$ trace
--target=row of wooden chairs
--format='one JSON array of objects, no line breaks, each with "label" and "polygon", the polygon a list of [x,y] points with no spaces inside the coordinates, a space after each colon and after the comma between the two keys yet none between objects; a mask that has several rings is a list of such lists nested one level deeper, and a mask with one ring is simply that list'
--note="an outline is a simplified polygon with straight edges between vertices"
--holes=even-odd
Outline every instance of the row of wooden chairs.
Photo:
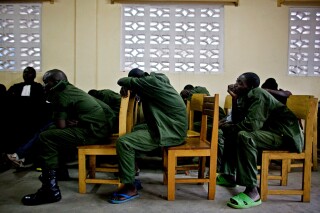
[{"label": "row of wooden chairs", "polygon": [[[163,148],[163,164],[164,170],[163,177],[163,181],[168,187],[167,200],[175,200],[175,185],[179,183],[208,183],[208,199],[214,199],[215,195],[216,181],[217,156],[218,136],[219,102],[219,94],[212,96],[198,95],[194,94],[187,108],[201,110],[202,114],[201,129],[198,137],[189,133],[183,145]],[[305,148],[302,154],[276,151],[267,151],[263,152],[261,172],[261,198],[265,200],[268,194],[298,194],[303,196],[302,201],[310,201],[310,196],[311,160],[310,150],[312,150],[314,119],[316,107],[315,105],[316,99],[311,96],[291,96],[288,100],[288,105],[298,117],[305,120]],[[302,189],[288,192],[281,191],[273,191],[268,189],[268,179],[270,179],[268,172],[269,163],[271,159],[284,159],[282,164],[287,169],[289,160],[294,158],[304,159],[304,176]],[[104,180],[96,179],[94,173],[97,171],[117,172],[117,169],[112,170],[98,169],[95,163],[95,156],[100,155],[116,155],[115,145],[115,141],[118,136],[114,136],[111,140],[113,144],[98,146],[93,145],[89,146],[79,147],[79,193],[86,193],[86,183],[115,184],[121,185],[119,180]],[[135,100],[133,96],[127,99],[122,99],[120,111],[119,124],[127,127],[120,127],[125,131],[121,131],[119,126],[119,136],[131,131],[136,113],[134,111]],[[196,167],[198,171],[198,178],[189,178],[191,177],[181,178],[176,175],[178,170],[181,170],[181,166],[177,165],[178,157],[199,157],[199,165]],[[212,124],[212,136],[209,140],[207,139],[208,123],[208,116],[213,117]],[[205,177],[205,163],[206,159],[210,161],[209,175]],[[89,156],[89,171],[86,167],[86,156]],[[284,169],[281,176],[288,177],[287,170]],[[298,106],[296,102],[300,102],[299,107],[293,108],[291,106]],[[190,118],[194,115],[189,114]],[[196,99],[196,102],[191,101]]]}]

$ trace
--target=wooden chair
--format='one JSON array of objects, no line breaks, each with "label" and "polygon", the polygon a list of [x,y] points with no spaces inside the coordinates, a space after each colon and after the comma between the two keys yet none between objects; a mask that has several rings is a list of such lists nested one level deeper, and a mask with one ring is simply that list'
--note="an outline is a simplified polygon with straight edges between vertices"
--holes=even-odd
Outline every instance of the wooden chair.
[{"label": "wooden chair", "polygon": [[[200,137],[200,131],[196,131],[194,128],[195,122],[195,113],[199,113],[202,114],[203,101],[203,97],[207,95],[206,94],[198,93],[192,95],[191,100],[187,100],[187,110],[188,124],[187,137],[190,138],[196,137]],[[198,170],[199,166],[199,164],[195,163],[190,163],[190,160],[188,164],[184,163],[178,165],[180,166],[177,166],[177,170],[182,171],[187,175],[189,175],[191,170]]]},{"label": "wooden chair", "polygon": [[[291,95],[287,101],[287,105],[295,114],[299,119],[303,119],[305,121],[304,136],[304,150],[300,153],[295,153],[287,151],[263,151],[262,154],[261,177],[260,182],[261,198],[264,202],[266,200],[268,195],[302,195],[302,202],[310,202],[311,174],[312,151],[313,135],[313,127],[317,101],[313,96],[301,95]],[[271,179],[269,173],[269,166],[270,160],[282,160],[282,172],[281,177],[286,183],[288,176],[288,161],[294,159],[299,159],[303,161],[303,171],[302,185],[301,189],[274,189],[272,190],[268,188],[268,179]]]},{"label": "wooden chair", "polygon": [[228,115],[231,113],[232,105],[232,97],[231,95],[227,95],[225,98],[224,107],[225,114]]},{"label": "wooden chair", "polygon": [[200,132],[194,130],[194,125],[195,113],[198,112],[202,113],[203,97],[207,95],[205,94],[193,94],[190,101],[188,99],[187,104],[187,108],[188,122],[188,126],[187,137],[198,137],[200,136]]},{"label": "wooden chair", "polygon": [[[117,165],[109,166],[111,165],[100,165],[100,167],[97,167],[96,162],[96,156],[112,156],[116,157],[116,148],[115,143],[118,137],[130,132],[133,126],[134,122],[135,110],[136,106],[135,97],[130,96],[130,90],[127,98],[123,98],[122,96],[119,114],[119,133],[112,135],[107,142],[109,144],[101,145],[94,145],[78,146],[78,153],[79,189],[79,193],[86,193],[86,183],[101,184],[115,184],[120,186],[120,182],[118,178],[110,179],[106,179],[96,178],[96,172],[110,172],[115,173],[119,171]],[[86,157],[89,156],[89,169],[87,169],[86,164]]]},{"label": "wooden chair", "polygon": [[[217,160],[218,136],[219,103],[219,95],[215,94],[214,96],[204,96],[202,115],[201,128],[200,137],[194,137],[186,138],[185,143],[181,145],[172,147],[165,147],[163,150],[163,155],[164,171],[163,178],[164,184],[168,185],[167,198],[170,201],[175,200],[175,185],[178,183],[208,183],[208,199],[212,201],[215,197],[216,178]],[[176,177],[177,165],[177,157],[201,157],[201,166],[199,166],[198,178],[180,178]],[[207,141],[207,123],[208,115],[213,116],[213,124],[211,141]],[[206,178],[204,174],[205,169],[205,165],[206,157],[209,157],[210,161],[209,162],[209,174]]]}]

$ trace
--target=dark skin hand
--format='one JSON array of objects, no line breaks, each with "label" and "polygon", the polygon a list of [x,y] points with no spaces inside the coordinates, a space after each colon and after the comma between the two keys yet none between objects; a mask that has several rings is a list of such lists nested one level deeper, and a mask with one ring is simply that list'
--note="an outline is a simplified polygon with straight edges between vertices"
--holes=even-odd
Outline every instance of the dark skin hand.
[{"label": "dark skin hand", "polygon": [[57,120],[55,123],[56,127],[60,129],[62,129],[68,127],[76,127],[78,125],[78,121],[76,120],[66,120],[60,119],[61,120]]},{"label": "dark skin hand", "polygon": [[[240,75],[237,79],[235,84],[232,84],[228,85],[228,87],[227,91],[232,97],[232,106],[236,106],[237,105],[236,100],[237,102],[238,97],[247,94],[250,90],[250,88],[248,87],[246,79],[244,75]],[[235,125],[230,122],[231,121],[221,120],[223,121],[219,122],[219,127],[222,128],[230,128]]]},{"label": "dark skin hand", "polygon": [[[236,100],[238,96],[235,92],[235,84],[231,84],[229,85],[228,86],[227,92],[232,96],[233,103],[235,100],[236,102]],[[227,119],[223,119],[219,121],[219,128],[228,128],[234,125],[234,124],[231,123],[231,121],[227,121]]]},{"label": "dark skin hand", "polygon": [[262,88],[264,89],[270,93],[273,94],[284,97],[286,97],[286,98],[290,96],[291,95],[293,94],[289,91],[285,91],[281,89],[277,90],[267,89],[269,88]]},{"label": "dark skin hand", "polygon": [[128,96],[128,88],[124,87],[121,87],[120,91],[120,95],[125,98],[126,97]]}]

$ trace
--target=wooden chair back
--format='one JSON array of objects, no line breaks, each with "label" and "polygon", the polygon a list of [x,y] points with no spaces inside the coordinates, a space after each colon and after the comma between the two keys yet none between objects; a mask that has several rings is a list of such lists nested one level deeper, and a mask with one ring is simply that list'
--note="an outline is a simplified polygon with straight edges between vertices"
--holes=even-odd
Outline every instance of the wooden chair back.
[{"label": "wooden chair back", "polygon": [[193,94],[190,101],[189,99],[187,102],[187,106],[188,124],[188,128],[187,137],[199,137],[201,133],[194,130],[195,117],[195,113],[202,113],[203,97],[207,95],[205,94]]},{"label": "wooden chair back", "polygon": [[[318,107],[316,107],[315,112],[315,114],[313,124],[313,129],[312,156],[312,169],[313,171],[317,171],[318,164],[317,161],[317,124],[318,126],[317,121]],[[293,100],[300,97],[298,96],[294,96],[294,97],[290,99],[289,104],[287,101],[287,105],[292,111],[296,111],[298,115],[299,111],[299,107],[303,107],[300,105],[301,106],[297,105],[295,107],[295,100]],[[288,164],[288,170],[290,173],[291,169],[292,168],[296,168],[303,167],[303,164],[298,162],[293,162],[289,161]],[[305,124],[305,119],[300,118],[305,129],[306,122]],[[319,99],[315,98],[314,98],[315,100],[313,101],[317,101]]]},{"label": "wooden chair back", "polygon": [[[213,117],[212,130],[212,137],[218,137],[218,128],[214,128],[219,126],[219,95],[217,94],[214,96],[207,96],[203,97],[203,107],[201,125],[200,140],[205,141],[211,144],[211,148],[213,151],[217,151],[215,146],[217,146],[215,138],[211,138],[211,141],[207,141],[208,121],[209,117]],[[215,143],[211,143],[212,139]]]},{"label": "wooden chair back", "polygon": [[304,131],[303,129],[305,143],[304,146],[305,146],[304,151],[306,153],[312,153],[313,131],[314,129],[313,124],[314,124],[316,109],[315,104],[314,102],[318,101],[313,96],[303,95],[291,95],[287,100],[287,107],[295,114],[297,118],[303,120],[304,124]]}]

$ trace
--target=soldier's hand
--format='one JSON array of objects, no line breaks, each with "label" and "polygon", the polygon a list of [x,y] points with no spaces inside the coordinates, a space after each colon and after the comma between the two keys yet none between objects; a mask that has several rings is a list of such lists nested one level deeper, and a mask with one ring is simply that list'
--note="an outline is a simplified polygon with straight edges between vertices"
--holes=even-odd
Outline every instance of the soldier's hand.
[{"label": "soldier's hand", "polygon": [[120,91],[120,95],[123,97],[127,97],[128,95],[128,88],[124,87],[121,87]]},{"label": "soldier's hand", "polygon": [[237,95],[234,91],[234,84],[230,84],[229,86],[228,84],[228,89],[227,92],[233,97],[231,98],[235,98],[236,100],[237,96]]}]

